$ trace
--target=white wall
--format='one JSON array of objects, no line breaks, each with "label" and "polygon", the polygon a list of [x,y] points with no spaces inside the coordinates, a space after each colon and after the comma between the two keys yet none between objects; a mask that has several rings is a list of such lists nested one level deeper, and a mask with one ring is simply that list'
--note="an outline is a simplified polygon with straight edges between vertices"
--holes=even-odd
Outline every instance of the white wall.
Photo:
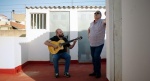
[{"label": "white wall", "polygon": [[[28,41],[29,46],[29,50],[27,51],[29,51],[28,55],[29,53],[28,60],[31,61],[49,61],[50,60],[49,57],[49,53],[48,49],[46,45],[44,45],[44,42],[49,39],[49,32],[47,32],[44,30],[30,30],[30,34],[32,34],[29,36],[33,36],[34,39],[30,41]],[[38,34],[39,33],[41,34]]]},{"label": "white wall", "polygon": [[[0,69],[15,68],[15,67],[20,65],[24,63],[28,60],[27,58],[27,54],[25,55],[26,54],[22,54],[21,45],[19,44],[26,41],[26,40],[25,38],[13,37],[0,37]],[[23,59],[25,60],[22,60]]]},{"label": "white wall", "polygon": [[[24,41],[22,42],[19,42],[19,46],[20,45],[19,47],[21,46],[22,47],[18,49],[22,50],[21,51],[21,64],[22,64],[28,61],[28,58],[29,54],[28,56],[29,52],[28,49],[29,51],[29,43],[27,42],[23,42],[26,41],[28,40],[25,38],[18,38],[22,40],[24,39]],[[17,43],[16,42],[16,44],[17,44]],[[17,51],[16,50],[16,52],[17,52]]]},{"label": "white wall", "polygon": [[[150,52],[149,48],[150,44],[149,42],[150,40],[150,35],[149,37],[150,31],[149,33],[150,27],[149,29],[150,25],[149,19],[150,19],[149,13],[150,14],[149,8],[150,6],[149,5],[150,1],[145,1],[147,0],[142,1],[132,0],[107,0],[107,19],[109,16],[107,27],[107,33],[108,37],[107,42],[107,66],[107,76],[109,80],[110,81],[150,81],[150,76],[149,78],[150,72],[150,58]],[[123,55],[119,59],[118,61],[116,57],[116,52],[114,52],[116,48],[118,48],[118,45],[122,45],[122,49],[117,49],[119,51],[123,51],[117,57]],[[114,36],[116,36],[116,38],[119,38],[121,34],[122,38],[119,40],[123,40],[121,44],[117,43],[118,39],[117,41]],[[120,62],[121,62],[122,67],[122,71],[121,69],[120,72],[116,66],[114,68],[114,65],[120,66],[120,63],[118,64],[116,63]],[[118,26],[120,23],[121,21],[122,25],[120,25],[120,28],[122,28],[122,30],[119,29],[115,29],[116,25]],[[120,32],[122,31],[123,32],[119,35],[116,33],[115,35],[115,32]],[[116,20],[120,15],[121,17],[121,19]],[[117,75],[122,74],[120,77],[116,76],[117,73]],[[121,80],[117,79],[119,78],[123,80]],[[121,7],[121,11],[119,11],[120,9]]]},{"label": "white wall", "polygon": [[15,60],[14,47],[14,38],[0,37],[0,68],[3,68],[1,69],[6,68],[14,68],[15,66]]},{"label": "white wall", "polygon": [[122,0],[122,16],[123,20],[122,25],[122,37],[123,35],[122,44],[122,73],[123,71],[122,78],[123,80],[121,81],[150,81],[150,35],[150,10],[149,12],[150,4],[149,6],[150,1],[148,0]]},{"label": "white wall", "polygon": [[[28,61],[28,45],[26,41],[26,38],[22,37],[14,37],[14,52],[15,56],[14,54],[15,63],[15,67],[20,65]],[[23,44],[24,44],[24,45],[23,46]]]},{"label": "white wall", "polygon": [[107,21],[106,28],[106,39],[107,37],[106,44],[106,49],[107,47],[106,52],[107,63],[106,67],[107,65],[106,70],[106,75],[109,81],[114,81],[114,68],[115,70],[114,65],[114,51],[113,36],[113,0],[106,0],[106,7],[107,5],[106,10],[106,16],[107,14],[106,19],[106,23]]}]

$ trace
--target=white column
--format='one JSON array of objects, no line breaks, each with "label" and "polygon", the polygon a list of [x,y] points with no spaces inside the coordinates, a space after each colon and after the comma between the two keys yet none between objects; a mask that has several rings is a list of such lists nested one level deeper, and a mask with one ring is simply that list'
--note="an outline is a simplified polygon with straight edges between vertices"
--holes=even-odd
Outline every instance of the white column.
[{"label": "white column", "polygon": [[107,62],[106,75],[109,81],[114,81],[114,68],[115,70],[114,65],[114,52],[113,41],[114,43],[113,38],[113,0],[106,0],[106,23],[107,21],[106,26],[106,40],[107,38],[106,43],[106,54]]},{"label": "white column", "polygon": [[107,76],[110,81],[122,81],[122,9],[121,0],[108,0],[107,2],[107,6],[106,6],[108,10],[107,11],[107,16],[108,14],[107,21],[107,29],[109,29],[105,31],[107,31],[107,57],[108,61],[107,63],[109,64],[106,64],[110,67],[107,67],[107,71],[108,69],[107,74],[108,72]]},{"label": "white column", "polygon": [[115,60],[114,58],[115,64],[114,63],[115,67],[115,72],[114,70],[115,74],[115,81],[122,81],[122,3],[121,5],[122,0],[115,0],[113,1],[114,5],[113,9],[114,7],[113,11],[114,9],[113,16],[114,16],[113,21],[113,33],[114,37],[113,35],[114,45],[114,56]]}]

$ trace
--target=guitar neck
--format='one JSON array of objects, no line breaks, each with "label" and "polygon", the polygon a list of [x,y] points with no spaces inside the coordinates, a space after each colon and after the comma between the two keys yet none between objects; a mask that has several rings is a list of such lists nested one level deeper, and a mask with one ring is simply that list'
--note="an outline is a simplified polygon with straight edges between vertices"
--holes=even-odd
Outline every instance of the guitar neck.
[{"label": "guitar neck", "polygon": [[69,43],[75,41],[73,40],[77,40],[78,39],[74,39],[69,41],[68,41],[64,43],[61,44],[64,45],[65,45]]}]

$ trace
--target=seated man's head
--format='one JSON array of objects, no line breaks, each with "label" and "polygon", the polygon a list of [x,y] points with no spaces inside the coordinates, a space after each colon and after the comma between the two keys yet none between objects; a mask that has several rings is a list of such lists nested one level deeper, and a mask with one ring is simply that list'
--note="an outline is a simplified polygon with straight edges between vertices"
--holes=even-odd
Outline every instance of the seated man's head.
[{"label": "seated man's head", "polygon": [[64,37],[63,31],[61,29],[57,29],[56,31],[56,35],[59,37]]}]

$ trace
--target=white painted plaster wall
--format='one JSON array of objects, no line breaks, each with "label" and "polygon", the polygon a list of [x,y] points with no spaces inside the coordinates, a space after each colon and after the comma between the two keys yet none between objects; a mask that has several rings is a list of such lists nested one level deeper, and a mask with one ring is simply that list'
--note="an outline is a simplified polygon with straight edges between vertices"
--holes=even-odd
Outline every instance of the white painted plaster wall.
[{"label": "white painted plaster wall", "polygon": [[106,25],[106,39],[107,37],[106,44],[106,49],[107,47],[106,52],[107,63],[106,67],[107,65],[106,70],[106,74],[109,81],[114,81],[114,68],[115,70],[114,65],[114,54],[113,39],[113,0],[106,0],[106,7],[107,5],[106,9],[107,11],[106,16],[107,14],[106,20],[107,24]]},{"label": "white painted plaster wall", "polygon": [[[2,69],[6,69],[15,68],[15,67],[20,65],[24,63],[29,59],[27,59],[27,55],[24,51],[24,54],[22,54],[21,45],[19,44],[26,41],[26,38],[12,37],[0,37],[0,68]],[[26,48],[23,49],[26,50]]]},{"label": "white painted plaster wall", "polygon": [[15,60],[14,47],[14,38],[0,37],[0,68],[14,68],[15,66]]},{"label": "white painted plaster wall", "polygon": [[149,6],[150,1],[148,0],[122,0],[122,17],[123,21],[122,24],[122,74],[122,81],[150,81],[150,35],[150,10],[149,12],[150,4]]},{"label": "white painted plaster wall", "polygon": [[26,38],[20,37],[14,37],[14,51],[15,57],[14,55],[15,63],[15,67],[20,65],[28,61],[28,43],[26,42]]},{"label": "white painted plaster wall", "polygon": [[[107,42],[107,46],[109,46],[107,49],[107,77],[109,80],[110,81],[150,81],[150,76],[149,78],[150,73],[150,69],[149,71],[150,65],[150,49],[149,51],[150,42],[149,44],[150,39],[150,35],[149,37],[150,31],[149,33],[150,27],[149,29],[150,25],[149,19],[150,19],[149,13],[150,14],[149,8],[150,6],[149,5],[150,1],[146,0],[141,1],[133,0],[107,0],[107,6],[108,12],[107,14],[109,18],[107,21],[110,24],[107,24],[108,28],[107,33],[109,33],[107,37],[108,37]],[[117,44],[113,44],[118,42],[110,36],[114,36],[110,34],[114,34],[115,31],[120,31],[119,29],[114,31],[112,27],[119,25],[114,23],[118,23],[120,22],[123,24],[120,26],[122,29],[122,57],[120,58],[119,59],[122,59],[122,64],[121,62],[122,68],[122,69],[119,73],[118,68],[114,67],[113,66],[118,63],[116,59],[118,59],[118,58],[111,57],[111,55],[112,53],[114,57],[116,54],[112,52],[114,52],[113,48],[110,48],[113,46],[115,49]],[[117,21],[114,19],[118,18],[117,14],[122,16],[120,20]],[[119,74],[121,73],[122,75],[116,78],[115,74]],[[122,11],[120,12],[118,12],[118,10],[120,7]],[[121,1],[121,4],[117,4],[117,3]],[[118,78],[122,79],[123,80],[118,80]],[[121,51],[121,49],[118,49],[118,51]],[[116,69],[117,71],[117,72],[115,71]]]},{"label": "white painted plaster wall", "polygon": [[[40,35],[41,34],[36,34],[37,37],[31,41],[28,41],[29,45],[29,50],[27,51],[29,51],[28,55],[29,53],[28,58],[28,60],[31,61],[49,61],[49,53],[48,49],[46,45],[44,45],[44,42],[49,39],[49,32],[38,30],[33,30],[33,31],[31,30],[33,32],[29,33],[33,35],[36,33],[38,33],[38,32],[42,34]],[[32,33],[34,32],[34,34]],[[40,36],[37,36],[38,35]]]}]

